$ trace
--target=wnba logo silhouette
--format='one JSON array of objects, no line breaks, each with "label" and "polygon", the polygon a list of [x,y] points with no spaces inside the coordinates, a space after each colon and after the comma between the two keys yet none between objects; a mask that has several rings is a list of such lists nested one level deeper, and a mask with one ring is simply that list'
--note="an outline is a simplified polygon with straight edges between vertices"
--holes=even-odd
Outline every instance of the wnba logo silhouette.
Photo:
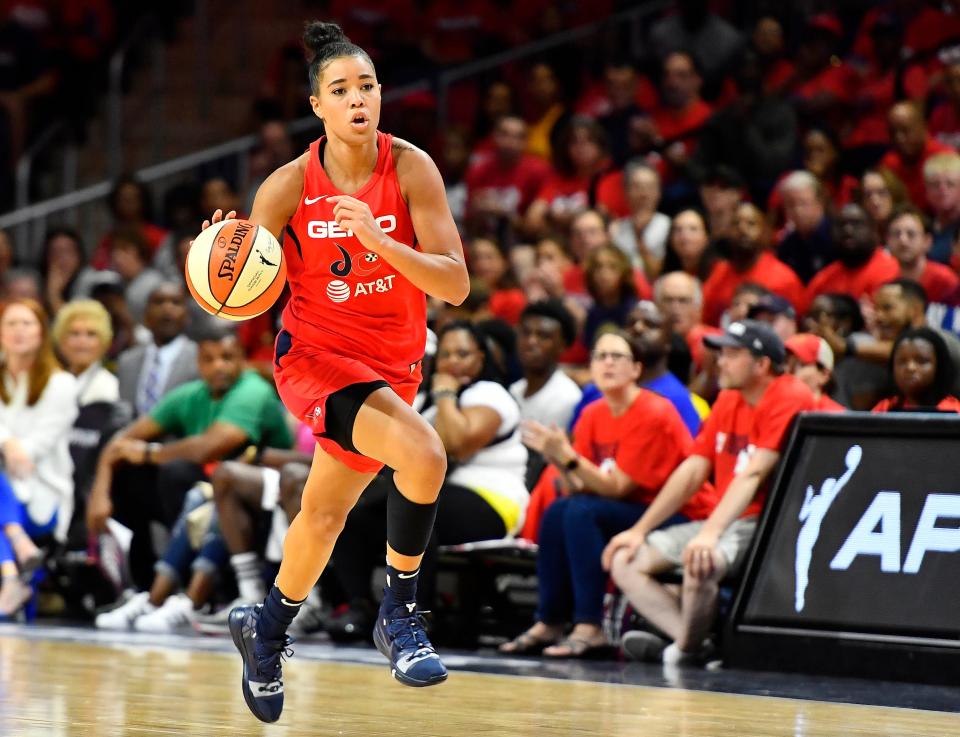
[{"label": "wnba logo silhouette", "polygon": [[807,486],[805,498],[799,514],[799,519],[803,524],[797,539],[796,548],[795,570],[796,576],[795,609],[799,614],[805,607],[805,594],[809,581],[809,567],[811,562],[813,548],[820,534],[821,525],[831,505],[850,479],[860,464],[862,457],[862,448],[858,445],[853,445],[847,452],[845,458],[846,471],[837,479],[831,477],[824,480],[819,493],[815,495],[812,485]]}]

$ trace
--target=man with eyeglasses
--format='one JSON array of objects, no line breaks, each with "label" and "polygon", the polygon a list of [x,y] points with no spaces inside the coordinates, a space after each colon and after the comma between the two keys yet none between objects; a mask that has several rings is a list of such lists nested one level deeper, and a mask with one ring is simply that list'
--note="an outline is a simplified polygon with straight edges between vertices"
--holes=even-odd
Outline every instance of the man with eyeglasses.
[{"label": "man with eyeglasses", "polygon": [[[640,659],[660,658],[664,664],[696,664],[706,662],[713,650],[707,639],[713,624],[721,581],[739,571],[755,531],[757,518],[764,505],[769,480],[778,462],[792,420],[799,412],[811,410],[815,401],[810,389],[794,376],[782,373],[786,357],[783,341],[767,325],[750,319],[732,323],[723,335],[705,338],[706,345],[720,351],[719,368],[722,391],[695,441],[691,455],[674,471],[644,514],[632,528],[614,537],[603,552],[603,564],[639,614],[673,640],[671,644],[651,632],[638,631],[624,636],[623,647],[627,655]],[[715,507],[706,520],[655,530],[709,481],[713,483]],[[679,600],[654,578],[669,571],[683,572],[683,594]]]}]

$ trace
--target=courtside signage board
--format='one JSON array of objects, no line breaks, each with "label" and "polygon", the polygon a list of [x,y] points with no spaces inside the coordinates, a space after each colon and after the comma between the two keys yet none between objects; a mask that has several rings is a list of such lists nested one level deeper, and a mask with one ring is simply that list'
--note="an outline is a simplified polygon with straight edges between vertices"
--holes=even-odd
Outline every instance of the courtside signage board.
[{"label": "courtside signage board", "polygon": [[[848,671],[847,665],[857,665],[853,651],[870,650],[866,663],[908,647],[913,657],[920,648],[960,651],[960,415],[876,414],[852,413],[842,416],[810,415],[799,418],[769,499],[732,613],[729,648],[732,661],[764,666],[749,654],[756,649],[761,661],[789,656],[794,649],[800,650],[797,666],[807,670]],[[891,662],[894,675],[910,675],[899,672],[903,662]],[[736,652],[738,645],[748,656],[744,659]]]}]

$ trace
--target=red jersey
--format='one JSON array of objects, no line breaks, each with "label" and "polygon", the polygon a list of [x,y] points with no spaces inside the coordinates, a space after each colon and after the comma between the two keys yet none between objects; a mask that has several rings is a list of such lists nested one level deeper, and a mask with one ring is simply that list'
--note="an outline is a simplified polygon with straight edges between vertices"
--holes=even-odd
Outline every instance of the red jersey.
[{"label": "red jersey", "polygon": [[[590,403],[582,412],[573,430],[575,450],[596,465],[603,468],[612,463],[631,478],[636,486],[627,499],[631,501],[650,504],[674,470],[690,453],[693,443],[689,431],[670,401],[651,391],[640,389],[638,396],[623,415],[614,416],[605,399]],[[697,494],[679,511],[692,519],[702,519],[709,515],[709,500],[700,499]]]},{"label": "red jersey", "polygon": [[[887,413],[895,410],[908,412],[917,410],[919,406],[910,404],[902,403],[901,397],[892,397],[881,400],[871,411],[873,413]],[[937,404],[936,409],[942,412],[953,412],[960,413],[960,400],[953,396],[947,396]]]},{"label": "red jersey", "polygon": [[945,303],[947,299],[960,285],[960,278],[954,270],[944,264],[933,262],[928,259],[918,281],[925,290],[929,303]]},{"label": "red jersey", "polygon": [[812,410],[816,412],[833,413],[839,413],[846,412],[847,408],[834,400],[826,394],[821,394],[820,397],[815,399]]},{"label": "red jersey", "polygon": [[900,267],[896,259],[883,249],[877,248],[868,262],[860,267],[852,269],[837,261],[825,267],[812,278],[807,288],[806,303],[803,308],[804,313],[818,294],[831,293],[840,293],[847,294],[858,300],[863,295],[870,296],[885,283],[898,278],[900,271]]},{"label": "red jersey", "polygon": [[729,261],[723,260],[718,262],[703,287],[703,318],[705,323],[717,326],[724,310],[728,308],[738,287],[745,283],[755,283],[788,300],[798,310],[802,306],[804,288],[797,275],[770,252],[763,251],[755,264],[743,272],[737,272]]},{"label": "red jersey", "polygon": [[[721,392],[694,443],[693,453],[709,460],[713,466],[713,478],[716,495],[714,502],[718,503],[736,474],[744,469],[756,449],[760,448],[781,452],[792,420],[800,412],[813,410],[814,398],[809,388],[792,375],[782,375],[771,382],[755,407],[748,404],[739,390],[726,390]],[[742,515],[746,517],[759,515],[763,507],[770,481],[768,477]]]},{"label": "red jersey", "polygon": [[917,161],[906,162],[896,150],[890,150],[880,159],[879,167],[886,168],[893,172],[904,184],[914,205],[928,212],[929,208],[923,174],[923,167],[927,159],[939,153],[955,153],[954,149],[938,140],[928,137],[923,150]]},{"label": "red jersey", "polygon": [[[322,350],[351,357],[383,373],[385,379],[399,381],[410,375],[424,354],[426,338],[426,295],[380,257],[368,251],[352,233],[337,225],[328,197],[341,194],[326,175],[321,162],[325,136],[311,143],[301,200],[284,232],[283,244],[291,296],[282,316],[283,328],[295,338]],[[352,196],[368,204],[380,227],[396,241],[416,249],[416,234],[397,179],[392,150],[392,136],[377,131],[378,159],[370,179]]]},{"label": "red jersey", "polygon": [[473,210],[476,199],[480,196],[493,196],[505,211],[514,215],[522,215],[537,196],[550,173],[550,167],[539,158],[528,154],[524,154],[514,166],[504,167],[495,156],[487,156],[478,164],[471,166],[465,177],[468,193],[468,209]]}]

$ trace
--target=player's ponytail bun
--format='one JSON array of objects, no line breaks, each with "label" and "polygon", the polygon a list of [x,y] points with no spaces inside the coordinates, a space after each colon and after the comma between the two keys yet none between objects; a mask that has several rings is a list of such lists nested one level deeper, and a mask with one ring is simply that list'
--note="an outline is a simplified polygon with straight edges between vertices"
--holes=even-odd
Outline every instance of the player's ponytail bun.
[{"label": "player's ponytail bun", "polygon": [[303,42],[310,55],[310,65],[309,72],[311,87],[315,95],[319,93],[320,78],[325,67],[334,59],[352,56],[361,56],[373,66],[372,60],[364,50],[351,42],[339,25],[315,20],[307,23],[304,30]]}]

